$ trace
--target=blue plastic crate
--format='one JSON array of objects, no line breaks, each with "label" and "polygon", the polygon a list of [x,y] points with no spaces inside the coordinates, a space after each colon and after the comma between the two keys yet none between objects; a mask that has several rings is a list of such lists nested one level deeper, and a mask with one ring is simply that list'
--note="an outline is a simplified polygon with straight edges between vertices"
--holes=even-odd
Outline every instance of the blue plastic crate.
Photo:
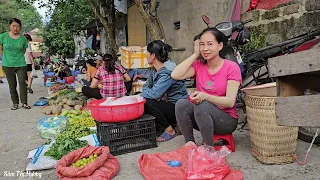
[{"label": "blue plastic crate", "polygon": [[56,82],[46,82],[46,87],[50,87]]}]

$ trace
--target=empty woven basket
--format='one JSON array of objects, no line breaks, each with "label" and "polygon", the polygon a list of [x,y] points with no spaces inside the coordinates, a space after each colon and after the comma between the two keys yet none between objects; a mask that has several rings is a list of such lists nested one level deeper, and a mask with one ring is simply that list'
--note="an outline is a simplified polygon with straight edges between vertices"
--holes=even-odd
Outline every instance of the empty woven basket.
[{"label": "empty woven basket", "polygon": [[264,97],[252,96],[246,95],[246,104],[247,116],[253,156],[257,158],[261,162],[265,164],[282,164],[291,163],[295,160],[292,154],[295,154],[298,132],[298,127],[278,126],[276,122],[275,105],[275,97]]}]

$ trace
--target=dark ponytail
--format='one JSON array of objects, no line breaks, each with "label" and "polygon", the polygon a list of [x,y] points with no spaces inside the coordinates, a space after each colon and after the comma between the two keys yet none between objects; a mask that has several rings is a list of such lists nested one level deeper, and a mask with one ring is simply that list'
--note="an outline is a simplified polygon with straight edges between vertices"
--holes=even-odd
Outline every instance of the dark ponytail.
[{"label": "dark ponytail", "polygon": [[105,63],[105,68],[108,73],[113,74],[115,73],[115,60],[111,54],[105,54],[103,57],[104,65]]},{"label": "dark ponytail", "polygon": [[147,51],[152,54],[154,53],[156,57],[159,61],[163,63],[167,61],[168,59],[168,53],[172,51],[172,47],[169,45],[164,43],[160,40],[156,40],[151,42],[150,42],[147,47]]}]

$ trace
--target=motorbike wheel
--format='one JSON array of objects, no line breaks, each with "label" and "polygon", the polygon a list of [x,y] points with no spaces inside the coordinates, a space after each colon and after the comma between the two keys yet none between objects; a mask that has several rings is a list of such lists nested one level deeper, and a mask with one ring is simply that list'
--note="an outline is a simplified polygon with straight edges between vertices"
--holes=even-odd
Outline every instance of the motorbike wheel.
[{"label": "motorbike wheel", "polygon": [[[299,127],[298,138],[299,139],[303,141],[311,143],[312,140],[317,130],[317,128],[307,127]],[[315,138],[317,139],[315,139],[314,144],[320,144],[320,135],[317,135],[319,136]]]}]

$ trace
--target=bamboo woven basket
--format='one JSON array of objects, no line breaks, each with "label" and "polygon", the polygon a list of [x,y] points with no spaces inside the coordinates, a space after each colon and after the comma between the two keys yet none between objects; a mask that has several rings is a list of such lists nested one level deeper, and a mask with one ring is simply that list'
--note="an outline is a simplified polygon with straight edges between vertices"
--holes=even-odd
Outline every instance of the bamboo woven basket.
[{"label": "bamboo woven basket", "polygon": [[246,103],[247,117],[250,137],[251,141],[252,151],[253,156],[257,158],[261,163],[268,164],[284,164],[291,163],[295,160],[292,154],[295,154],[297,142],[298,131],[298,127],[278,126],[276,122],[275,105],[275,97],[262,97],[246,95]]}]

